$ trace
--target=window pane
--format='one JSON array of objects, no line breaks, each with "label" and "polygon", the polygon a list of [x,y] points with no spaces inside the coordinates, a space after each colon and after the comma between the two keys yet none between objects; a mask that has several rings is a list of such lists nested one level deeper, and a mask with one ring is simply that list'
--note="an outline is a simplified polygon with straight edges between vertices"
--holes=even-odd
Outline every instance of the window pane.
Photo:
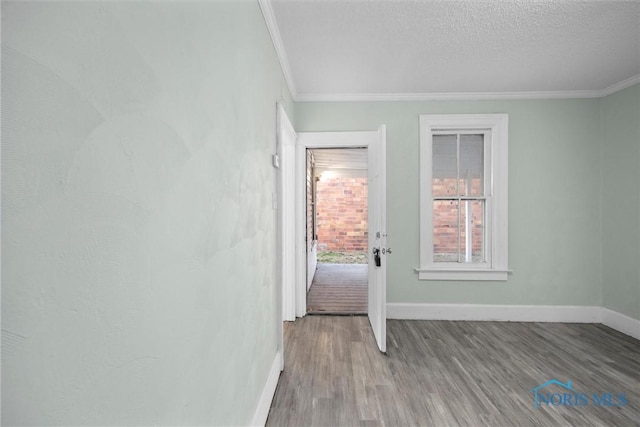
[{"label": "window pane", "polygon": [[480,200],[471,200],[469,201],[463,201],[461,205],[461,261],[471,263],[480,263],[485,261],[484,252],[484,222],[484,201]]},{"label": "window pane", "polygon": [[458,201],[443,200],[433,201],[433,262],[458,262],[458,234],[459,230],[458,223]]},{"label": "window pane", "polygon": [[483,188],[484,174],[484,134],[462,134],[460,137],[460,159],[459,182],[460,194],[466,196],[481,196],[484,192]]},{"label": "window pane", "polygon": [[435,197],[450,196],[456,196],[458,191],[457,186],[457,135],[433,135],[432,154],[432,163],[433,167],[432,182],[432,195]]}]

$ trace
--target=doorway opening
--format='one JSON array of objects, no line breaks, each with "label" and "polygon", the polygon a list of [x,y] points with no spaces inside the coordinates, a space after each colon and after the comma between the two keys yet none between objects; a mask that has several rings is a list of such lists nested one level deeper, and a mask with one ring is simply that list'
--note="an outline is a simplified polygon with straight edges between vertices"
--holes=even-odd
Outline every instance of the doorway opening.
[{"label": "doorway opening", "polygon": [[367,148],[311,148],[306,150],[307,222],[307,314],[367,315],[368,297],[368,161]]}]

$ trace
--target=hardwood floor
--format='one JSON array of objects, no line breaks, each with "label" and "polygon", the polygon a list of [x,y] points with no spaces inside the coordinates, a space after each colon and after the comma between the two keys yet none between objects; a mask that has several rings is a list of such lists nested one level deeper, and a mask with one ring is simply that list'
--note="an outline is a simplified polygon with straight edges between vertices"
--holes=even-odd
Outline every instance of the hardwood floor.
[{"label": "hardwood floor", "polygon": [[[366,317],[324,316],[309,316],[285,325],[285,366],[271,408],[267,426],[501,426],[575,425],[639,426],[640,420],[640,342],[602,325],[578,324],[424,321],[387,321],[388,349],[386,356],[378,351]],[[571,381],[570,401],[583,402],[573,393],[584,393],[588,406],[545,405],[535,408],[533,389],[552,379],[565,383]],[[593,405],[592,393],[612,393],[614,403],[618,394],[625,393],[626,406]],[[566,390],[554,384],[542,390],[558,394],[554,400],[557,404]]]},{"label": "hardwood floor", "polygon": [[309,314],[367,314],[368,290],[367,264],[341,264],[319,263],[307,297],[307,310]]}]

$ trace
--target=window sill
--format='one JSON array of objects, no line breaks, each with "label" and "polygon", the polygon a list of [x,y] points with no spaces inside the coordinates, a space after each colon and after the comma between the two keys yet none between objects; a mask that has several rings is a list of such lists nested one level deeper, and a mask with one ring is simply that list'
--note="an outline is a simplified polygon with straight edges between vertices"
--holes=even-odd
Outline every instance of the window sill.
[{"label": "window sill", "polygon": [[447,280],[456,281],[507,281],[511,270],[497,269],[439,269],[415,268],[420,280],[434,280],[443,281]]}]

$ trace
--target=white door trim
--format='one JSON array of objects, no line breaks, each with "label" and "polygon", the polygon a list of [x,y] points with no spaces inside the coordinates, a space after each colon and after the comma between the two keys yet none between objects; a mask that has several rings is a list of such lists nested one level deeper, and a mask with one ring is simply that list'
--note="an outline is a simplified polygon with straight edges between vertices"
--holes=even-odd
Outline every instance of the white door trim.
[{"label": "white door trim", "polygon": [[295,291],[296,301],[296,317],[305,317],[307,303],[305,286],[307,277],[306,264],[307,259],[305,238],[306,234],[306,190],[305,185],[306,163],[306,148],[347,148],[368,147],[372,142],[372,138],[378,138],[378,131],[349,131],[347,132],[300,132],[297,139],[296,150],[296,255],[296,287]]},{"label": "white door trim", "polygon": [[295,220],[295,157],[297,136],[282,104],[278,102],[277,111],[277,154],[279,162],[278,187],[278,235],[279,243],[278,252],[279,264],[281,288],[282,317],[282,321],[294,321],[296,316],[295,296],[296,265],[294,260],[296,251],[295,230],[292,226]]},{"label": "white door trim", "polygon": [[366,147],[377,142],[379,137],[379,130],[374,131],[342,131],[334,132],[300,132],[298,136],[298,141],[297,145],[304,148],[302,152],[307,148],[351,148]]}]

